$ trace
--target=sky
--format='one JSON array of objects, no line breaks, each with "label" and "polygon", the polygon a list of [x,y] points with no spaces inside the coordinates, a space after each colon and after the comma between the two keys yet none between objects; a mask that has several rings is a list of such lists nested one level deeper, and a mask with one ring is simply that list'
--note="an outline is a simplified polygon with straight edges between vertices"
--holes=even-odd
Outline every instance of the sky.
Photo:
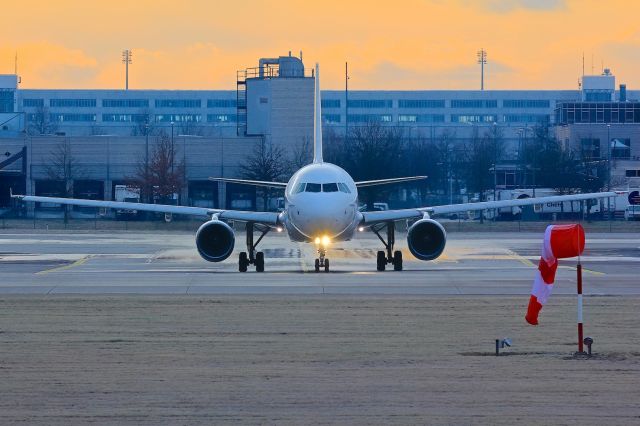
[{"label": "sky", "polygon": [[586,74],[600,73],[603,65],[611,69],[619,83],[626,83],[629,89],[640,89],[640,25],[640,1],[628,0],[399,0],[392,1],[326,0],[313,2],[282,0],[244,0],[239,2],[211,0],[108,0],[62,0],[50,1],[22,0],[2,3],[3,23],[0,27],[0,73],[13,73],[16,51],[22,88],[124,89],[124,66],[121,62],[121,50],[130,49],[134,52],[128,85],[133,89],[236,89],[236,70],[257,66],[258,58],[302,53],[306,68],[321,63],[323,89],[343,89],[345,61],[349,63],[349,89],[403,90],[480,89],[480,72],[475,52],[486,48],[485,89],[576,89],[582,70],[583,51]]}]

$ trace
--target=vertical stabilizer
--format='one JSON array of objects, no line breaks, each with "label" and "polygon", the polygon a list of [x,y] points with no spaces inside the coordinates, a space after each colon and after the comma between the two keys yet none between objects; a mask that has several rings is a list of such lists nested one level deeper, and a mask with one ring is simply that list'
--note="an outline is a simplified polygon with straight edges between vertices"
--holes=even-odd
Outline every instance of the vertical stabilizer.
[{"label": "vertical stabilizer", "polygon": [[322,130],[321,107],[321,101],[319,77],[319,64],[316,62],[315,71],[315,92],[314,103],[315,101],[314,110],[314,154],[313,163],[323,163],[322,148]]}]

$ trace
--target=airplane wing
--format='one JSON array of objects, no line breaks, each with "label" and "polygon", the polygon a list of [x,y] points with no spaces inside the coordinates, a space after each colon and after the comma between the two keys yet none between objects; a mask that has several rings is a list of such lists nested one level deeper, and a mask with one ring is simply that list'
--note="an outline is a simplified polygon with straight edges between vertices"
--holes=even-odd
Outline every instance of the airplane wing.
[{"label": "airplane wing", "polygon": [[427,178],[427,176],[414,176],[410,177],[406,177],[385,179],[363,181],[355,182],[357,188],[379,185],[388,184],[411,181],[419,180],[423,180]]},{"label": "airplane wing", "polygon": [[120,209],[136,210],[197,216],[206,217],[210,217],[215,214],[220,219],[233,220],[245,222],[253,222],[273,226],[280,225],[279,213],[273,212],[258,212],[216,209],[197,207],[167,205],[110,201],[93,200],[37,196],[15,195],[12,194],[11,197],[27,202],[40,202],[90,207]]},{"label": "airplane wing", "polygon": [[214,181],[218,181],[230,183],[243,184],[248,185],[265,187],[282,188],[282,189],[286,188],[287,183],[281,182],[276,182],[262,181],[241,179],[213,177],[209,177],[209,180]]},{"label": "airplane wing", "polygon": [[361,225],[368,225],[380,222],[401,220],[406,219],[423,217],[425,213],[431,215],[447,214],[472,211],[493,209],[549,203],[571,201],[582,201],[586,200],[607,198],[616,196],[616,192],[603,192],[599,193],[593,193],[566,195],[544,197],[482,202],[445,205],[410,209],[364,212],[362,212],[363,220]]}]

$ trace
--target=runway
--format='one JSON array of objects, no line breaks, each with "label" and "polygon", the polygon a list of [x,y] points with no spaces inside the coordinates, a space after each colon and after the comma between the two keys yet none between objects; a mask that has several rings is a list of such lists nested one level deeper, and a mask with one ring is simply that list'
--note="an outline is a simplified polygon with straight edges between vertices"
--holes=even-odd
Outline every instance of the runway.
[{"label": "runway", "polygon": [[[259,247],[265,253],[266,273],[257,273],[251,269],[246,273],[237,272],[237,253],[244,249],[244,234],[237,233],[235,251],[231,257],[222,263],[210,263],[201,259],[195,248],[194,235],[188,232],[49,232],[27,233],[6,231],[0,235],[0,294],[303,294],[480,295],[528,295],[539,257],[542,235],[538,233],[498,232],[490,233],[450,233],[444,254],[437,261],[423,262],[413,258],[406,246],[406,234],[397,233],[397,248],[403,251],[404,271],[375,271],[375,254],[383,246],[373,234],[364,232],[355,240],[331,247],[328,252],[331,263],[331,272],[313,272],[313,264],[316,254],[314,245],[291,243],[284,234],[274,233],[267,235]],[[640,295],[638,276],[640,269],[640,234],[610,233],[588,234],[585,253],[581,259],[585,273],[585,295]],[[561,261],[556,283],[556,294],[575,294],[575,259]]]}]

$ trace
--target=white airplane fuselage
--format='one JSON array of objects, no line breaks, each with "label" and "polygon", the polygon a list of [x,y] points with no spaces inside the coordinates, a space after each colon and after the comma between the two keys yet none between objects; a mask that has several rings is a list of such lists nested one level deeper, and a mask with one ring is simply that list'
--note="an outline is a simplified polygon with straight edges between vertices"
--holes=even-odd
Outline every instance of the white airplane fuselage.
[{"label": "white airplane fuselage", "polygon": [[352,238],[362,218],[361,214],[358,210],[358,193],[354,181],[346,171],[334,164],[321,162],[308,165],[297,171],[290,179],[285,190],[285,209],[282,216],[285,227],[291,240],[301,242],[312,242],[319,238],[327,237],[332,241],[346,241]]}]

